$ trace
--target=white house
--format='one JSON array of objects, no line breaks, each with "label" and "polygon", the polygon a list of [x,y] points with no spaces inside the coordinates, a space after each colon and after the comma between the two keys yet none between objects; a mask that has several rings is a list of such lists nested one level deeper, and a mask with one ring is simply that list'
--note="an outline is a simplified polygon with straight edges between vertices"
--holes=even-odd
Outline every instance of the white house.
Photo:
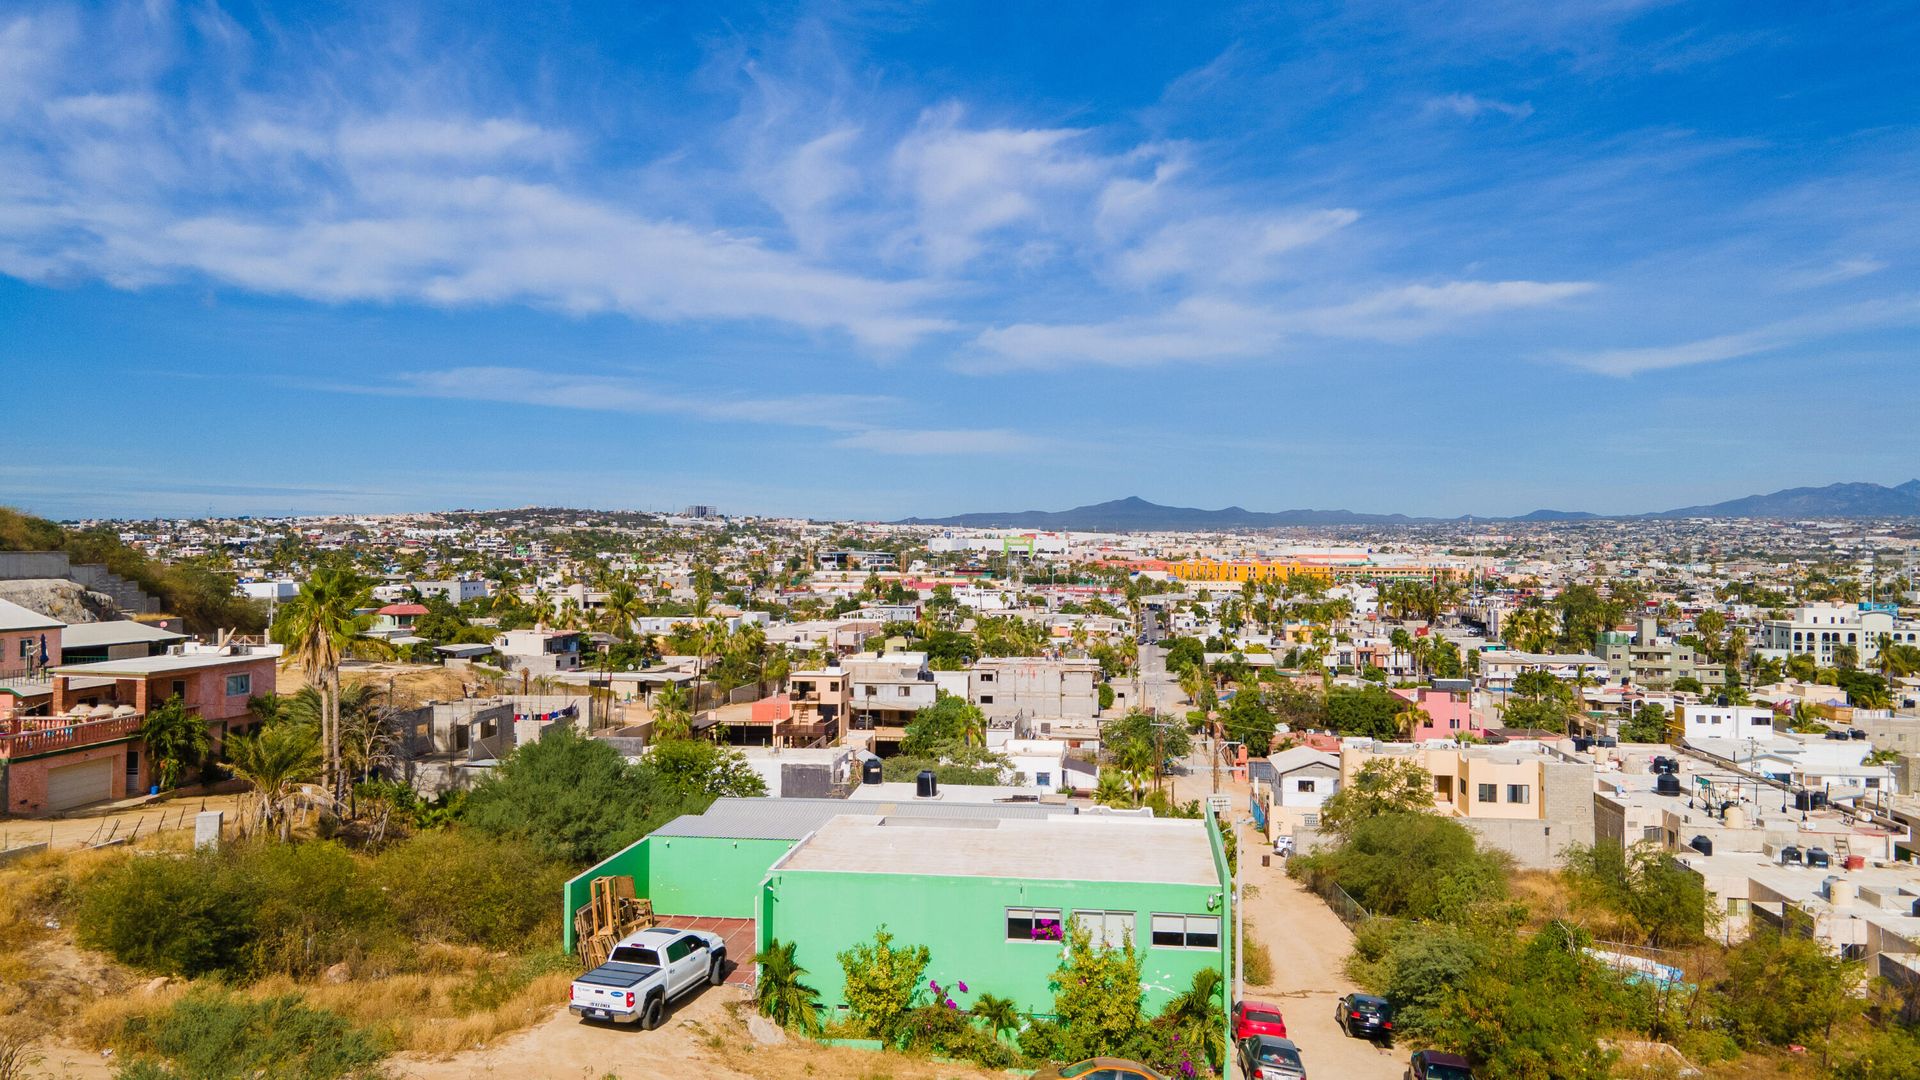
[{"label": "white house", "polygon": [[1018,784],[1041,789],[1050,794],[1068,785],[1066,762],[1067,747],[1064,743],[1046,739],[1010,739],[1000,750],[1010,761],[1014,770],[1019,774]]},{"label": "white house", "polygon": [[1270,838],[1292,835],[1301,828],[1313,829],[1319,827],[1319,814],[1322,804],[1340,788],[1340,755],[1306,746],[1297,746],[1272,755],[1267,760],[1271,773],[1264,785],[1256,789],[1265,815],[1267,832]]},{"label": "white house", "polygon": [[1744,740],[1749,739],[1772,740],[1774,733],[1772,709],[1762,706],[1745,706],[1702,704],[1680,704],[1675,706],[1675,713],[1681,724],[1684,738],[1690,741],[1706,739],[1723,739]]}]

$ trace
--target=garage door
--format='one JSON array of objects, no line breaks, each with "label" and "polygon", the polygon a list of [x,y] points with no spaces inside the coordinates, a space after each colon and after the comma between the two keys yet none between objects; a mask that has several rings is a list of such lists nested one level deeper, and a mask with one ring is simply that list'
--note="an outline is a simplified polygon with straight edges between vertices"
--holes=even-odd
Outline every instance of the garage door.
[{"label": "garage door", "polygon": [[58,811],[109,799],[112,795],[112,772],[115,762],[112,758],[51,769],[48,775],[48,809]]}]

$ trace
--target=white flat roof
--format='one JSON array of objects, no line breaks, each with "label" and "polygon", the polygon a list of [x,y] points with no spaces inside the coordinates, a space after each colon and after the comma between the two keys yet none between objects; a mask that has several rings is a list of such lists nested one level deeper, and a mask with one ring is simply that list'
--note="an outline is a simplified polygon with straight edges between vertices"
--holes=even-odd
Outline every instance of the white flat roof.
[{"label": "white flat roof", "polygon": [[1220,885],[1204,821],[1189,819],[1121,818],[1094,814],[1030,819],[968,819],[932,821],[901,817],[835,817],[795,848],[782,866],[784,870],[932,876],[1177,884],[1205,886]]},{"label": "white flat roof", "polygon": [[76,623],[67,625],[62,635],[63,648],[108,646],[112,645],[180,641],[185,639],[187,635],[132,620],[109,620],[89,623]]},{"label": "white flat roof", "polygon": [[275,654],[266,651],[237,655],[206,653],[172,654],[58,666],[51,669],[53,674],[65,676],[141,676],[225,666],[252,661],[276,659]]}]

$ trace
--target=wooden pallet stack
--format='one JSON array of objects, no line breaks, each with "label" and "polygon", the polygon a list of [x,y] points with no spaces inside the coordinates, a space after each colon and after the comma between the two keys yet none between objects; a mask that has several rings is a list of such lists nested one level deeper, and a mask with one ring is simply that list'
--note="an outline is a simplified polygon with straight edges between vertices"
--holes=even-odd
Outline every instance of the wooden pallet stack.
[{"label": "wooden pallet stack", "polygon": [[609,875],[590,880],[590,899],[574,914],[574,927],[580,955],[585,968],[590,969],[605,963],[615,945],[625,936],[654,925],[655,921],[650,900],[637,897],[633,877],[625,875]]}]

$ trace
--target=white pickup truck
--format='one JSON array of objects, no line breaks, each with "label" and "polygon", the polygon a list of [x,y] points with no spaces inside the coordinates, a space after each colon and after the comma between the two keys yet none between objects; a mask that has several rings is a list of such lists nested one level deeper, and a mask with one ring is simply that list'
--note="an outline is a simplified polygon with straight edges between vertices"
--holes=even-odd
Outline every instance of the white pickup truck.
[{"label": "white pickup truck", "polygon": [[586,1020],[631,1023],[637,1020],[646,1031],[660,1026],[667,1003],[706,985],[718,985],[724,980],[726,959],[724,938],[710,932],[654,927],[626,936],[611,951],[608,961],[575,980],[570,987],[570,1011]]}]

